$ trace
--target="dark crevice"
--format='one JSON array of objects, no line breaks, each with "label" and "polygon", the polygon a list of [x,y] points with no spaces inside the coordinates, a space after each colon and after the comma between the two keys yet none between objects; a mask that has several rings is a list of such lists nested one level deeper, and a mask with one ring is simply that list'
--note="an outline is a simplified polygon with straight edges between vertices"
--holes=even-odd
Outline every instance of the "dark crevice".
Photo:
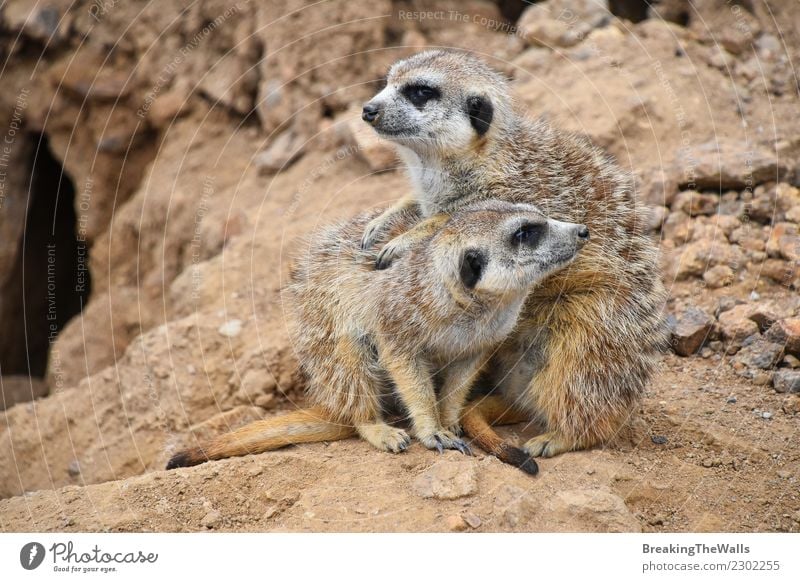
[{"label": "dark crevice", "polygon": [[74,185],[50,151],[47,136],[35,135],[32,140],[34,146],[29,168],[27,215],[17,257],[4,291],[3,312],[2,317],[4,333],[9,335],[0,351],[0,369],[3,375],[22,374],[43,378],[46,371],[50,344],[71,318],[79,314],[89,298],[91,287],[91,278],[88,269],[88,249],[86,243],[78,240]]}]

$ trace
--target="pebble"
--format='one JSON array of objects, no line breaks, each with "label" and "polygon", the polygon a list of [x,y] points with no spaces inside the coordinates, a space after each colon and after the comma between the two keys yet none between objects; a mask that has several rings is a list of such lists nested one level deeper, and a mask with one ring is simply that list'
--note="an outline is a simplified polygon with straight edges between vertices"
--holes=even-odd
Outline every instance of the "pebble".
[{"label": "pebble", "polygon": [[208,529],[212,529],[218,525],[222,517],[220,512],[216,510],[212,510],[207,513],[201,520],[201,525]]},{"label": "pebble", "polygon": [[218,328],[218,332],[222,335],[226,337],[237,337],[241,333],[242,327],[242,321],[238,319],[232,319],[227,321]]},{"label": "pebble", "polygon": [[668,441],[667,437],[660,435],[655,435],[651,437],[651,441],[655,444],[658,445],[662,445],[667,443]]},{"label": "pebble", "polygon": [[482,524],[481,520],[478,516],[473,513],[465,512],[461,516],[466,523],[473,529],[477,529]]},{"label": "pebble", "polygon": [[737,399],[736,396],[731,396],[727,398],[726,403],[733,404],[737,403]]},{"label": "pebble", "polygon": [[473,495],[477,492],[477,477],[474,464],[469,461],[439,461],[416,478],[412,487],[414,492],[423,498],[452,499]]},{"label": "pebble", "polygon": [[460,532],[466,530],[468,526],[467,522],[459,515],[449,515],[445,520],[445,524],[448,530],[454,532]]},{"label": "pebble", "polygon": [[774,416],[773,415],[771,412],[766,412],[766,411],[761,413],[762,418],[769,420],[770,419]]},{"label": "pebble", "polygon": [[792,476],[791,472],[784,470],[780,470],[776,472],[776,475],[780,478],[784,479],[788,479]]},{"label": "pebble", "polygon": [[81,473],[81,469],[79,461],[76,458],[69,463],[67,470],[69,475],[73,477],[78,477]]}]

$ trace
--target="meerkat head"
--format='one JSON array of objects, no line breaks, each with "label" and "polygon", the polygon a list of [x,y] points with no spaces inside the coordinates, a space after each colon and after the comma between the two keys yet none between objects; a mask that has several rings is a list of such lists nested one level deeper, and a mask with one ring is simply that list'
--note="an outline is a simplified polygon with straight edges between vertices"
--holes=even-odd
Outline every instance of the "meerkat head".
[{"label": "meerkat head", "polygon": [[535,206],[491,200],[470,206],[454,215],[431,242],[441,250],[437,255],[441,262],[439,268],[448,273],[470,294],[488,297],[514,297],[524,293],[547,277],[568,265],[589,239],[589,230],[585,225],[563,222],[547,218]]},{"label": "meerkat head", "polygon": [[454,155],[466,151],[480,141],[490,138],[500,127],[509,114],[511,104],[506,79],[479,59],[466,53],[451,51],[427,51],[394,63],[388,74],[386,87],[363,106],[362,118],[374,128],[378,134],[400,146],[406,147],[418,153],[431,152],[443,155]]}]

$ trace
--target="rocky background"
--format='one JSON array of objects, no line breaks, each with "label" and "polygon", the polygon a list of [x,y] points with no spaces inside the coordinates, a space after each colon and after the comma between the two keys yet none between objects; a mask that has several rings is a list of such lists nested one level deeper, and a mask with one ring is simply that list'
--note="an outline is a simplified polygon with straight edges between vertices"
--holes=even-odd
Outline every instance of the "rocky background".
[{"label": "rocky background", "polygon": [[[800,166],[798,75],[800,7],[794,0],[614,0],[547,0],[530,5],[512,0],[327,2],[297,0],[75,1],[10,1],[0,7],[0,76],[0,361],[0,531],[181,531],[210,529],[244,531],[800,531]],[[461,47],[480,53],[511,78],[520,102],[530,113],[591,137],[637,176],[639,200],[650,207],[652,236],[660,242],[674,343],[624,435],[609,446],[541,461],[541,475],[533,479],[488,457],[438,456],[416,445],[400,456],[385,455],[356,440],[311,445],[170,472],[160,471],[175,448],[302,404],[302,389],[279,295],[300,236],[325,223],[394,201],[410,189],[392,153],[359,120],[360,105],[376,91],[390,62],[426,47]],[[522,443],[537,427],[515,426],[503,431]]]}]

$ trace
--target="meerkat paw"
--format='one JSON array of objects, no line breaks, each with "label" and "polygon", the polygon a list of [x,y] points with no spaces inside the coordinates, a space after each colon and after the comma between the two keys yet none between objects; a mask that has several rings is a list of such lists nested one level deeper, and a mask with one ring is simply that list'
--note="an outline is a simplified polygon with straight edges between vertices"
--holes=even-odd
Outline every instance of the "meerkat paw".
[{"label": "meerkat paw", "polygon": [[369,222],[365,228],[361,243],[361,248],[365,250],[371,248],[375,243],[380,234],[383,229],[385,221],[383,215],[381,215]]},{"label": "meerkat paw", "polygon": [[386,424],[373,424],[371,425],[363,425],[357,427],[357,431],[362,438],[380,450],[387,452],[398,453],[402,452],[406,450],[411,441],[410,437],[404,430],[393,427]]},{"label": "meerkat paw", "polygon": [[411,245],[411,240],[402,234],[386,243],[381,250],[376,260],[376,269],[381,270],[388,268],[394,261],[404,255],[408,250]]},{"label": "meerkat paw", "polygon": [[557,432],[552,431],[541,434],[529,440],[522,448],[526,452],[532,457],[543,457],[548,458],[570,451],[574,448],[571,443]]},{"label": "meerkat paw", "polygon": [[472,456],[472,452],[468,444],[451,431],[447,430],[441,430],[425,436],[417,438],[427,449],[436,450],[440,453],[445,449],[457,450],[465,455]]},{"label": "meerkat paw", "polygon": [[459,422],[449,424],[445,423],[446,430],[454,434],[460,438],[463,434],[463,430]]}]

